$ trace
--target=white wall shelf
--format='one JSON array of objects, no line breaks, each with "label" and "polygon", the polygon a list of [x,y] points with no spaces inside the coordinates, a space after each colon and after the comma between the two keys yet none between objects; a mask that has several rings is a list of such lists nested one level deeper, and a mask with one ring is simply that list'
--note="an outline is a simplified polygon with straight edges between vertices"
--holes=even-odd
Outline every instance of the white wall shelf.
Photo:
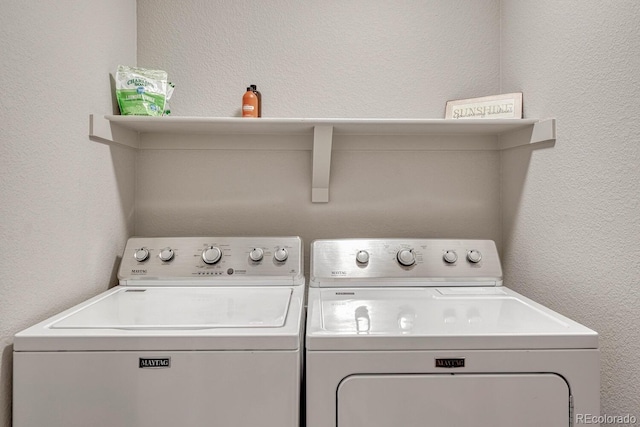
[{"label": "white wall shelf", "polygon": [[[90,115],[90,139],[101,142],[118,144],[138,149],[291,149],[292,145],[285,136],[308,135],[313,145],[299,146],[293,149],[309,149],[313,151],[312,202],[328,202],[331,153],[335,148],[334,137],[354,135],[389,136],[403,137],[414,136],[480,137],[481,143],[470,149],[487,150],[498,150],[556,140],[556,119],[484,119],[462,120],[432,119],[363,119],[303,118],[262,118],[256,119],[238,118],[182,117],[175,116],[161,117],[102,115]],[[404,149],[395,139],[389,138],[386,142],[369,145],[357,144],[350,149],[366,150],[370,149],[387,150]],[[252,142],[239,144],[225,141],[236,135],[248,135],[279,136],[266,145],[257,137]],[[435,149],[460,149],[458,145],[442,146],[442,139],[425,138],[423,146],[431,144]],[[408,149],[417,149],[414,140]]]}]

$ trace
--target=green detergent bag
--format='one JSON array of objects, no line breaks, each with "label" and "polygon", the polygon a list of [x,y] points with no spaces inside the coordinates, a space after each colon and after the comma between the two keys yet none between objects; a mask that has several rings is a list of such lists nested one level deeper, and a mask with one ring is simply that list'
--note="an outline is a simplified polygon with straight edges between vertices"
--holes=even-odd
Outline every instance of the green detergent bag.
[{"label": "green detergent bag", "polygon": [[170,89],[167,72],[160,70],[153,70],[136,67],[132,67],[120,65],[117,70],[115,78],[116,86],[116,96],[120,110],[121,115],[163,116],[167,106],[167,100]]}]

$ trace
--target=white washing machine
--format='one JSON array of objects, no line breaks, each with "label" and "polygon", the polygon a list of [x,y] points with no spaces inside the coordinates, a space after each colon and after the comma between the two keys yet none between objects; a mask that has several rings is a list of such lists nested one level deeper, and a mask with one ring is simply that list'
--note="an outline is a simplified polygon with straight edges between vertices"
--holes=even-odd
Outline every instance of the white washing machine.
[{"label": "white washing machine", "polygon": [[192,237],[186,238],[131,238],[127,243],[119,271],[120,285],[17,334],[14,343],[13,427],[161,427],[244,426],[297,427],[299,423],[300,390],[302,375],[302,340],[304,320],[303,248],[299,237]]},{"label": "white washing machine", "polygon": [[311,265],[306,340],[306,427],[383,427],[396,426],[463,427],[550,427],[571,426],[580,414],[599,415],[600,401],[599,356],[597,333],[503,286],[501,266],[495,243],[483,240],[402,239],[344,239],[315,241],[311,247]]}]

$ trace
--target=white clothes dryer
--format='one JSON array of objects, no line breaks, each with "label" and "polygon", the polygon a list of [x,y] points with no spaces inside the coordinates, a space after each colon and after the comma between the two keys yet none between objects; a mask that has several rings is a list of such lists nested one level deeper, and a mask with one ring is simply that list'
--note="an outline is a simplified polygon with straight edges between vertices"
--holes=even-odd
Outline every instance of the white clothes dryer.
[{"label": "white clothes dryer", "polygon": [[187,238],[131,238],[127,243],[119,271],[120,285],[17,334],[14,343],[13,427],[111,427],[115,426],[148,427],[244,426],[295,427],[299,425],[300,390],[302,375],[302,338],[304,322],[303,248],[299,237],[191,237]]},{"label": "white clothes dryer", "polygon": [[565,427],[573,425],[577,415],[599,415],[600,393],[598,335],[593,331],[503,286],[501,265],[495,243],[483,240],[402,239],[343,239],[315,241],[311,247],[311,265],[306,340],[306,427],[379,427],[398,426],[463,427]]}]

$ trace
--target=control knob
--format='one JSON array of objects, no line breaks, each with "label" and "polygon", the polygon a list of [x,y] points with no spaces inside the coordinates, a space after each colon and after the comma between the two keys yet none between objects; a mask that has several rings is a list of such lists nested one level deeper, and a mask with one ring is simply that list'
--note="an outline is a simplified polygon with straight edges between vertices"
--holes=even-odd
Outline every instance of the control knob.
[{"label": "control knob", "polygon": [[447,250],[443,255],[443,260],[447,263],[452,264],[456,262],[458,258],[456,252],[451,250]]},{"label": "control knob", "polygon": [[149,255],[149,250],[145,247],[141,247],[143,248],[136,249],[134,252],[134,259],[138,262],[142,262],[148,259]]},{"label": "control knob", "polygon": [[162,249],[158,255],[161,261],[166,262],[170,261],[172,260],[174,256],[174,252],[171,248],[167,247],[167,248]]},{"label": "control knob", "polygon": [[274,252],[274,256],[275,260],[279,262],[283,262],[287,260],[288,256],[288,253],[286,249],[284,248],[279,248]]},{"label": "control knob", "polygon": [[357,263],[362,264],[367,264],[369,261],[370,256],[368,252],[365,250],[359,250],[356,255],[356,259]]},{"label": "control knob", "polygon": [[406,266],[410,266],[414,264],[415,264],[415,255],[412,249],[406,249],[406,248],[398,251],[397,256],[397,260],[401,265]]},{"label": "control knob", "polygon": [[220,260],[222,255],[222,253],[220,249],[214,246],[209,246],[203,250],[202,255],[202,260],[207,264],[214,264]]},{"label": "control knob", "polygon": [[482,257],[481,253],[477,250],[469,250],[467,254],[467,260],[472,263],[477,263],[481,261]]},{"label": "control knob", "polygon": [[259,248],[255,248],[250,251],[249,256],[250,259],[255,262],[261,261],[263,259],[264,253],[263,249]]}]

